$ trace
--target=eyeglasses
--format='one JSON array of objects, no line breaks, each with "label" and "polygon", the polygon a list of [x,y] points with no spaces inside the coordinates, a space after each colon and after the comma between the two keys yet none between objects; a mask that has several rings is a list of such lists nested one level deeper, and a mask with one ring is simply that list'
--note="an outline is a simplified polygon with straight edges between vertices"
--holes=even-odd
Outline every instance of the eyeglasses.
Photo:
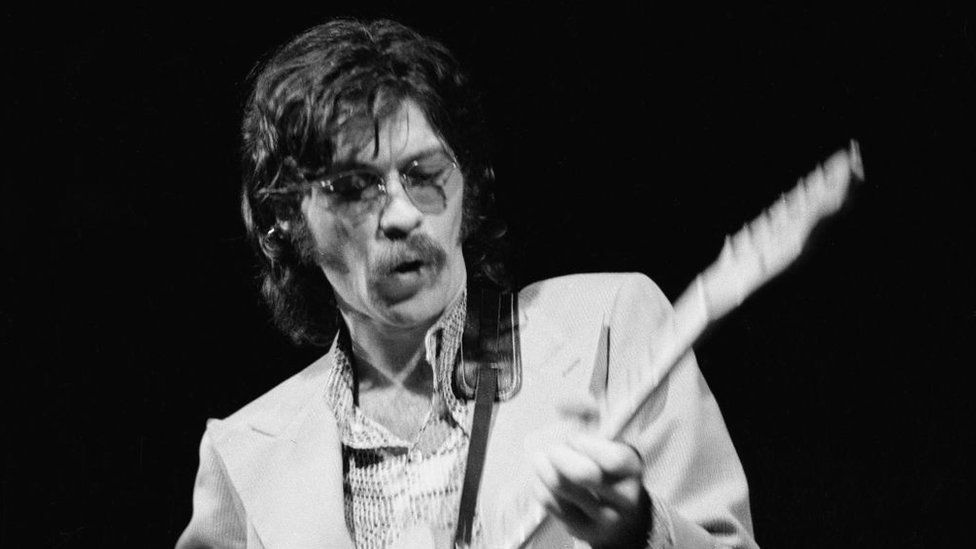
[{"label": "eyeglasses", "polygon": [[[369,212],[379,204],[384,196],[388,194],[386,177],[377,171],[366,169],[357,169],[335,173],[325,177],[278,189],[264,189],[258,193],[261,197],[279,196],[313,189],[312,198],[316,206],[326,210],[349,216],[356,216]],[[439,213],[446,210],[448,187],[460,180],[456,161],[444,154],[437,154],[412,161],[398,172],[401,185],[411,201],[422,213]]]}]

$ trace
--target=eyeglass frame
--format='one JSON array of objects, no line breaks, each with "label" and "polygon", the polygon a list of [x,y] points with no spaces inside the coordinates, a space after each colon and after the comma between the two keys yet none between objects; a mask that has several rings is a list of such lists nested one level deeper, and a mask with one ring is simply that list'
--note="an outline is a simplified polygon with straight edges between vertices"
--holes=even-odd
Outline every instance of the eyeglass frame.
[{"label": "eyeglass frame", "polygon": [[[389,180],[388,176],[369,168],[355,168],[338,172],[322,178],[292,184],[281,188],[271,189],[265,188],[257,192],[259,198],[264,199],[303,192],[318,187],[329,194],[338,194],[332,183],[339,178],[358,173],[364,173],[377,176],[380,181],[364,188],[363,192],[372,187],[376,187],[382,195],[389,197],[387,186]],[[406,172],[420,164],[421,159],[414,159],[405,168],[395,170],[406,195],[412,204],[420,211],[433,214],[440,213],[446,209],[446,196],[444,206],[436,211],[429,211],[415,201],[409,190],[409,182],[413,180]],[[460,167],[458,163],[452,156],[448,155],[450,160],[449,165],[444,168],[444,185],[434,185],[440,189],[444,189],[456,170]],[[368,202],[369,200],[358,199],[354,202]]]}]

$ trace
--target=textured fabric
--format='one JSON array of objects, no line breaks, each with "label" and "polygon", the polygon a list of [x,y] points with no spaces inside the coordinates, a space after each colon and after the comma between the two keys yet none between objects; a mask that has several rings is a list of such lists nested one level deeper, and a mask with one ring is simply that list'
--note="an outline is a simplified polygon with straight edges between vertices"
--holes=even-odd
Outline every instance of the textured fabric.
[{"label": "textured fabric", "polygon": [[462,339],[465,317],[465,292],[462,292],[425,336],[426,359],[433,369],[434,388],[430,410],[415,441],[403,440],[369,417],[354,403],[354,375],[347,332],[342,332],[332,350],[333,365],[328,377],[326,395],[339,429],[345,473],[343,486],[346,524],[359,548],[387,547],[412,528],[425,527],[442,532],[454,531],[468,445],[469,408],[456,400],[451,389],[450,380]]},{"label": "textured fabric", "polygon": [[[594,274],[563,277],[532,284],[519,294],[524,384],[519,394],[495,408],[478,510],[483,526],[484,546],[496,547],[520,525],[532,496],[525,490],[532,473],[529,457],[572,433],[574,428],[560,417],[556,407],[567,399],[592,398],[607,412],[626,400],[640,380],[655,373],[643,371],[672,329],[670,304],[649,278],[634,274]],[[331,353],[223,421],[210,421],[201,446],[201,462],[194,497],[194,513],[178,547],[265,547],[272,548],[353,547],[353,537],[346,527],[342,472],[341,437],[326,396],[327,381],[334,365]],[[659,386],[627,440],[639,450],[646,464],[644,483],[653,503],[654,546],[684,548],[753,547],[747,483],[717,405],[692,356],[688,355]],[[573,545],[558,523],[538,547]]]}]

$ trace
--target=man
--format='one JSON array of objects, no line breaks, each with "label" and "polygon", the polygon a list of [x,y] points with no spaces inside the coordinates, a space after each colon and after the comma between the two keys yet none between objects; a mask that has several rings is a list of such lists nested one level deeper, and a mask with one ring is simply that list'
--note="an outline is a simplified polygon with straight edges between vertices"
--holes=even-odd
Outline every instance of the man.
[{"label": "man", "polygon": [[[420,538],[444,547],[453,540],[472,431],[472,403],[455,393],[452,380],[459,366],[470,286],[499,281],[491,228],[483,214],[493,184],[477,98],[446,48],[394,22],[334,21],[307,31],[277,52],[258,75],[244,121],[245,165],[244,220],[260,251],[264,293],[279,326],[297,342],[330,346],[321,359],[223,421],[211,420],[202,440],[192,519],[177,547],[320,547],[412,545]],[[474,523],[474,545],[497,546],[515,532],[528,509],[538,501],[559,521],[538,539],[543,546],[568,542],[569,535],[595,546],[753,547],[745,478],[716,404],[690,356],[668,376],[624,442],[605,441],[589,432],[598,415],[624,403],[669,328],[671,306],[654,284],[642,275],[579,275],[535,283],[519,293],[522,374],[518,393],[495,407]]]}]

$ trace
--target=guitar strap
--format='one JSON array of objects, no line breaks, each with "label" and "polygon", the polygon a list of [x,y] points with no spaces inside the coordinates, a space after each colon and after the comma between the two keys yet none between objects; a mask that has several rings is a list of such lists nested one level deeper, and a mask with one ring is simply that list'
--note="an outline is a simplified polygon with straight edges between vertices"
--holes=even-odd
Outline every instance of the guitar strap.
[{"label": "guitar strap", "polygon": [[[516,293],[495,291],[484,289],[469,296],[461,363],[455,372],[454,389],[459,398],[470,399],[470,379],[476,377],[474,392],[475,406],[454,541],[455,547],[468,547],[471,542],[478,494],[485,458],[493,408],[496,402],[513,396],[520,386],[521,376],[520,347],[518,333],[518,306]],[[500,380],[507,387],[499,387]]]}]

